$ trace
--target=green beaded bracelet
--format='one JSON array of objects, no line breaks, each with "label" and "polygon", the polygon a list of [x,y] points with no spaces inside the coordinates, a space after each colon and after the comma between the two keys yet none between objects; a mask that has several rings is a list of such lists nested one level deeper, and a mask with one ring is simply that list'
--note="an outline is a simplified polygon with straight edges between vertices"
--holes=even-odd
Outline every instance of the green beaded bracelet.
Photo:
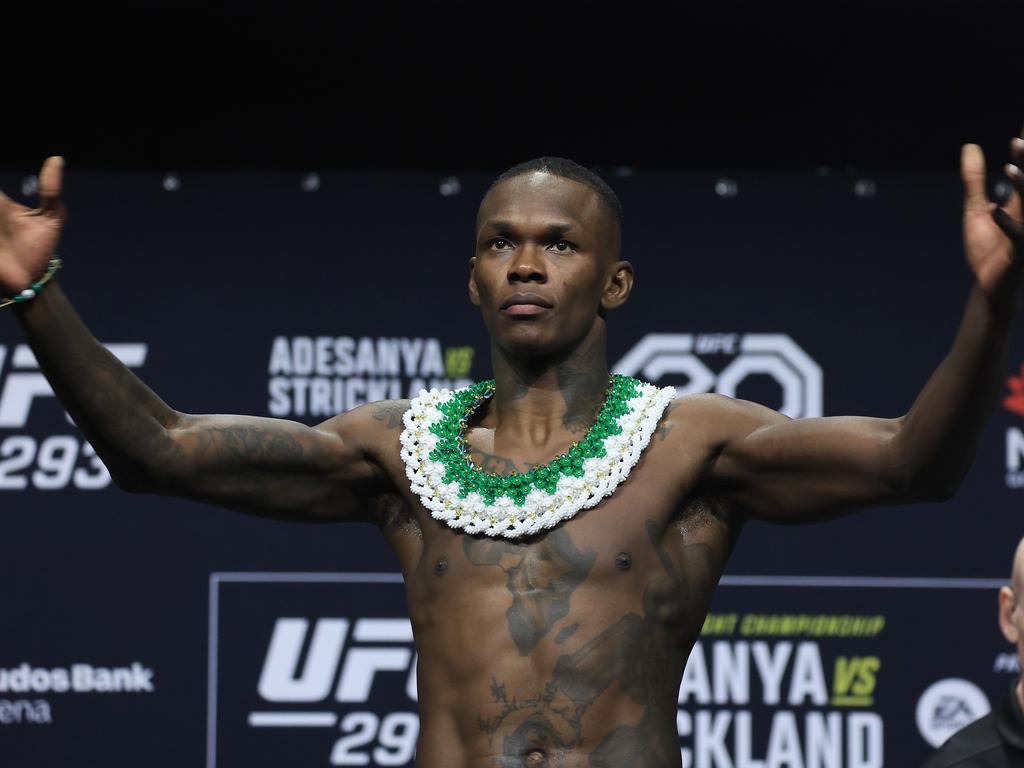
[{"label": "green beaded bracelet", "polygon": [[32,283],[30,287],[25,289],[15,296],[6,298],[0,300],[0,309],[7,307],[14,304],[23,303],[34,298],[43,287],[51,280],[62,265],[62,261],[59,257],[55,256],[49,260],[47,269],[43,276],[38,280]]}]

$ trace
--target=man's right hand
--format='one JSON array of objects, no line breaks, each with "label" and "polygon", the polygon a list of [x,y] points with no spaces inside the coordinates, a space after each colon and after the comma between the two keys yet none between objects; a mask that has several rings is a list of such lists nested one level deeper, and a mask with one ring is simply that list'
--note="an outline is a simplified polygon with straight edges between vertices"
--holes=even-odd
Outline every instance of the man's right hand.
[{"label": "man's right hand", "polygon": [[50,157],[45,162],[39,176],[40,208],[32,209],[14,202],[0,191],[0,290],[6,295],[18,293],[40,277],[46,270],[49,259],[53,256],[64,224],[65,212],[60,199],[64,161],[59,157]]}]

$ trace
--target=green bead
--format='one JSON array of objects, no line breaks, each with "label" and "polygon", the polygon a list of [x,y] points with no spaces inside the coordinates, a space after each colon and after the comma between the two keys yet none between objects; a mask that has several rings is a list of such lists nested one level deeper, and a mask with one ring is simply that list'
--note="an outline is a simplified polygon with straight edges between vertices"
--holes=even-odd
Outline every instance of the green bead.
[{"label": "green bead", "polygon": [[[496,383],[493,379],[481,381],[455,393],[445,402],[435,405],[444,417],[428,428],[439,440],[429,454],[430,459],[441,463],[445,466],[444,483],[456,482],[459,487],[458,496],[464,498],[474,491],[478,492],[488,506],[501,496],[509,496],[519,507],[523,504],[532,487],[550,494],[556,493],[558,480],[561,475],[584,477],[583,463],[586,458],[607,456],[604,439],[622,432],[617,422],[618,418],[629,411],[628,402],[637,396],[640,386],[639,380],[617,374],[610,377],[604,403],[587,434],[564,453],[552,459],[548,466],[540,466],[524,474],[513,473],[508,477],[486,472],[470,460],[465,435],[470,419],[482,403],[494,393]],[[34,291],[39,289],[41,283],[32,285]],[[12,301],[24,301],[19,295]]]}]

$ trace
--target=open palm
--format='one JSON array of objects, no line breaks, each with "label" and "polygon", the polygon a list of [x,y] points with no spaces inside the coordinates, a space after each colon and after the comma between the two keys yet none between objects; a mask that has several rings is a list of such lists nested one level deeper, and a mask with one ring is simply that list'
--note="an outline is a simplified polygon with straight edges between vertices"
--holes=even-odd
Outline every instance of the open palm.
[{"label": "open palm", "polygon": [[32,209],[14,202],[0,191],[0,288],[6,296],[21,291],[42,275],[57,246],[64,221],[64,209],[59,197],[62,183],[63,159],[55,157],[47,158],[40,175],[40,208]]},{"label": "open palm", "polygon": [[999,303],[1013,302],[1019,280],[1024,239],[1024,228],[1021,224],[1022,216],[1022,181],[1019,167],[1024,161],[1024,142],[1017,138],[1013,144],[1014,165],[1008,167],[1007,172],[1016,189],[1009,200],[1002,208],[989,201],[986,190],[985,156],[977,145],[966,145],[962,152],[961,170],[965,188],[964,218],[963,222],[965,247],[968,264],[974,273],[979,287],[990,299]]}]

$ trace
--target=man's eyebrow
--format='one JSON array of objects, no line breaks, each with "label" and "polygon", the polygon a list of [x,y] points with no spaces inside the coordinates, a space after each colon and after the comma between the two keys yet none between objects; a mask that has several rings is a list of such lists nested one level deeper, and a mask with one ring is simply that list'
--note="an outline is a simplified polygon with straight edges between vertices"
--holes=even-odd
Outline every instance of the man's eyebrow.
[{"label": "man's eyebrow", "polygon": [[[542,231],[546,237],[550,237],[563,235],[575,229],[577,225],[573,222],[558,221],[545,224]],[[487,220],[481,224],[481,230],[487,229],[502,232],[513,232],[518,231],[519,227],[515,223],[505,220]]]},{"label": "man's eyebrow", "polygon": [[515,225],[510,222],[505,220],[486,220],[481,225],[480,229],[490,229],[503,232],[507,231],[511,231],[515,229]]}]

